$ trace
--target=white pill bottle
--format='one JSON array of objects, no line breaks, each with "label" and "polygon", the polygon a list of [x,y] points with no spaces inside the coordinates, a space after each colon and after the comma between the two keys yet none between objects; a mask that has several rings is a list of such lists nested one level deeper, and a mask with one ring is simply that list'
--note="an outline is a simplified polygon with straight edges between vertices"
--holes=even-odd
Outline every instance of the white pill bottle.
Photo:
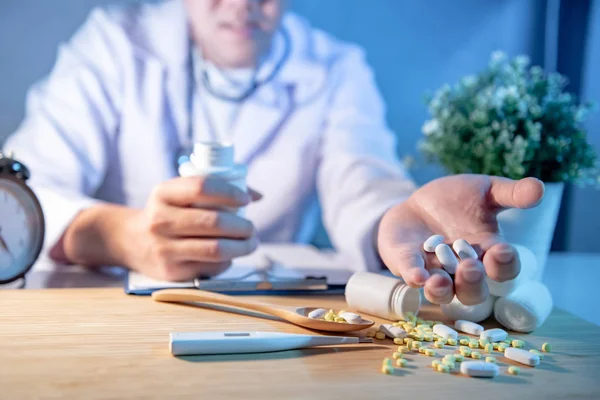
[{"label": "white pill bottle", "polygon": [[349,307],[357,311],[389,320],[396,321],[402,319],[406,319],[410,314],[417,315],[421,305],[421,296],[419,290],[408,286],[400,279],[377,273],[363,271],[353,274],[346,285],[345,294],[345,298]]},{"label": "white pill bottle", "polygon": [[[246,192],[247,188],[246,182],[247,172],[246,166],[240,164],[236,164],[234,160],[234,149],[233,145],[228,143],[206,142],[199,142],[194,144],[193,152],[190,156],[190,160],[180,165],[178,173],[183,177],[196,176],[212,176],[217,177],[226,181]],[[244,214],[244,208],[240,208],[235,210],[230,210],[242,215]],[[197,203],[193,206],[200,207],[206,207],[207,205]]]}]

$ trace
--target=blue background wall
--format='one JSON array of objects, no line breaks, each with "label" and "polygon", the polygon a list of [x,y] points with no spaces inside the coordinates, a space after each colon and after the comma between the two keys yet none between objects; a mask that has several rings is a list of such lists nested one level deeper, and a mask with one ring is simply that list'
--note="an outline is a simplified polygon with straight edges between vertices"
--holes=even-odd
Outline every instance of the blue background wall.
[{"label": "blue background wall", "polygon": [[[552,12],[553,5],[570,3],[564,0],[430,0],[417,2],[413,0],[290,0],[291,9],[309,18],[316,27],[322,28],[343,39],[355,42],[364,47],[388,106],[388,121],[399,138],[399,154],[415,154],[421,126],[427,115],[422,99],[426,91],[434,90],[446,82],[453,82],[466,74],[475,73],[486,64],[492,51],[501,49],[512,55],[527,53],[535,63],[553,67],[553,40],[555,32],[552,22],[546,24],[548,12]],[[54,63],[58,43],[69,38],[93,6],[112,2],[97,0],[1,0],[0,5],[0,142],[17,127],[22,118],[25,93],[29,85],[46,74]],[[566,248],[577,251],[600,251],[600,242],[594,236],[600,224],[600,214],[596,210],[600,195],[597,191],[576,189],[566,211],[569,216],[566,226]],[[597,2],[591,2],[591,21],[583,66],[582,89],[584,96],[600,102],[600,76],[592,71],[600,71],[600,11]],[[412,171],[420,184],[442,173],[435,168],[428,167]],[[596,114],[590,124],[591,139],[600,153],[600,116]]]}]

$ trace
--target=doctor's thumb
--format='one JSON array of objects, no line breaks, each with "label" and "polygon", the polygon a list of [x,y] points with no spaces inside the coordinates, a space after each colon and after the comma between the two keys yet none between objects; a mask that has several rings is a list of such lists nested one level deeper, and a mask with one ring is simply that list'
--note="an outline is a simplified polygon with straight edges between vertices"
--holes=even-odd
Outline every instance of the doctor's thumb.
[{"label": "doctor's thumb", "polygon": [[259,192],[251,188],[248,188],[248,193],[250,196],[252,201],[258,201],[262,199],[263,197],[263,195]]}]

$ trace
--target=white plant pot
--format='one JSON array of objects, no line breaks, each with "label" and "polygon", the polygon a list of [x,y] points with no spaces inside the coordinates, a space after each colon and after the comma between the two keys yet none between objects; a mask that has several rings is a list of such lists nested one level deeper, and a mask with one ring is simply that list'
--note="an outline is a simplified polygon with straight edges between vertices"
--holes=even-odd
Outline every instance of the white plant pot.
[{"label": "white plant pot", "polygon": [[500,228],[505,237],[508,242],[518,244],[526,247],[533,252],[538,262],[538,269],[535,274],[535,280],[541,281],[548,256],[550,250],[562,197],[564,187],[564,183],[546,183],[544,196],[540,204],[534,208],[528,209],[510,209],[502,211],[498,215],[498,220]]}]

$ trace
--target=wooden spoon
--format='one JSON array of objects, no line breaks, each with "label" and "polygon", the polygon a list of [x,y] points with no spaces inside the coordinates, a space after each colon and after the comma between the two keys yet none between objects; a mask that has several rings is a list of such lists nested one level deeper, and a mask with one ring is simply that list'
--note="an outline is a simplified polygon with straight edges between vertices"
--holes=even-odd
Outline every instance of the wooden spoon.
[{"label": "wooden spoon", "polygon": [[363,319],[362,322],[356,324],[324,321],[307,317],[308,314],[317,307],[304,307],[276,306],[269,304],[238,298],[217,293],[192,289],[166,289],[152,292],[152,297],[155,301],[164,302],[198,302],[212,304],[220,304],[252,310],[275,316],[297,325],[307,328],[317,330],[335,332],[346,332],[362,330],[372,326],[375,322]]}]

